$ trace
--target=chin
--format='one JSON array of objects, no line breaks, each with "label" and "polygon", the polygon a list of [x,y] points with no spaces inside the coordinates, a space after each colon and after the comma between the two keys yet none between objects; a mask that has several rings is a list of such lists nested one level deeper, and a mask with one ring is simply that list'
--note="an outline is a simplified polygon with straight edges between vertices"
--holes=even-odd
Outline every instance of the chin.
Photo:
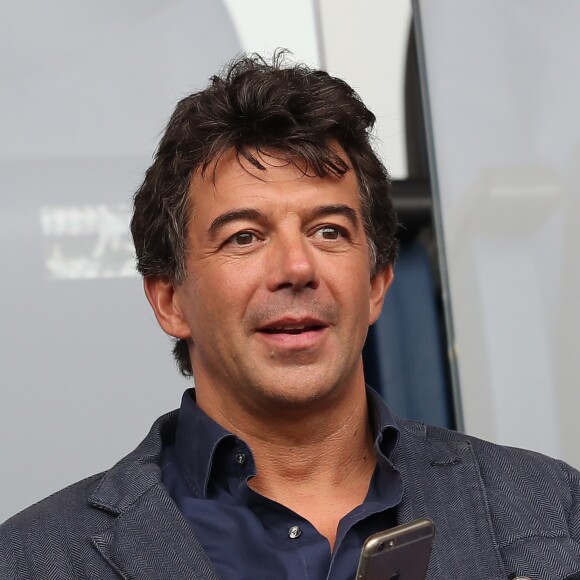
[{"label": "chin", "polygon": [[308,405],[311,409],[313,405],[329,400],[332,400],[334,396],[338,394],[340,387],[325,380],[317,380],[311,376],[306,380],[292,380],[292,376],[288,376],[284,379],[285,387],[280,389],[280,383],[262,389],[262,397],[267,400],[270,406],[277,406],[278,408],[297,409],[301,409]]}]

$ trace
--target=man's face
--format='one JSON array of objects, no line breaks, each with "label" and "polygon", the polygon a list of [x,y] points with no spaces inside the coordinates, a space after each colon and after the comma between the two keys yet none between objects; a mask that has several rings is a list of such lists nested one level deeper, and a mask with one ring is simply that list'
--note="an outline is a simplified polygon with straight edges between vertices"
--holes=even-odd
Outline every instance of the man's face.
[{"label": "man's face", "polygon": [[291,409],[330,400],[344,389],[364,388],[361,352],[368,328],[379,316],[384,294],[393,274],[390,268],[371,279],[368,248],[362,221],[357,182],[354,172],[350,171],[343,177],[307,177],[299,168],[278,158],[262,156],[268,171],[259,171],[232,153],[224,156],[204,178],[195,173],[191,182],[192,212],[188,233],[189,250],[186,280],[175,288],[172,303],[181,323],[166,331],[189,340],[198,403],[211,415],[230,413],[241,405],[247,409]]}]

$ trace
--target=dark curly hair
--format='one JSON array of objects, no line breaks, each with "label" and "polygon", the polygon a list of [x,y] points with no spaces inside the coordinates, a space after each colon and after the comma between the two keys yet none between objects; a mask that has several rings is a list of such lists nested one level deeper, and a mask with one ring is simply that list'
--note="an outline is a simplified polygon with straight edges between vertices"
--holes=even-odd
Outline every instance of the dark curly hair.
[{"label": "dark curly hair", "polygon": [[[260,152],[277,152],[293,163],[298,159],[306,165],[308,173],[321,177],[329,175],[343,176],[350,167],[331,145],[338,143],[347,156],[358,180],[363,221],[369,247],[372,275],[393,263],[397,252],[396,230],[397,220],[389,194],[390,186],[389,175],[371,147],[371,132],[376,119],[363,103],[357,93],[345,82],[322,71],[289,61],[287,51],[278,50],[269,62],[257,54],[240,56],[228,64],[221,75],[212,77],[206,89],[188,96],[179,102],[167,126],[143,183],[135,194],[131,230],[136,250],[138,271],[145,277],[163,277],[179,284],[184,280],[187,251],[187,233],[191,202],[188,193],[193,171],[204,172],[227,151],[232,149],[259,170],[267,169],[260,161]],[[178,339],[173,350],[179,369],[186,376],[192,376],[192,369],[186,340]]]}]

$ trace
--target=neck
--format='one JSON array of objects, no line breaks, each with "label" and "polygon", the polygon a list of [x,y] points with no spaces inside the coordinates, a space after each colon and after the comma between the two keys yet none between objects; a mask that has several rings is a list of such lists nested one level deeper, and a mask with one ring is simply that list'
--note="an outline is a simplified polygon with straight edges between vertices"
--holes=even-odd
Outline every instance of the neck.
[{"label": "neck", "polygon": [[255,491],[291,509],[312,523],[333,547],[338,521],[362,502],[368,491],[369,483],[376,463],[370,426],[364,380],[360,385],[344,393],[329,404],[308,405],[307,412],[293,411],[247,417],[242,414],[234,415],[226,411],[212,418],[249,444],[256,460],[257,474],[249,483]]},{"label": "neck", "polygon": [[265,429],[254,429],[242,435],[253,449],[259,473],[255,478],[254,486],[274,493],[277,488],[295,484],[302,486],[326,484],[330,486],[341,484],[346,480],[353,477],[352,469],[356,470],[374,461],[373,442],[368,419],[366,394],[348,405],[342,405],[338,408],[332,408],[299,419],[292,417],[283,422],[275,421],[275,430],[272,430],[272,418]]}]

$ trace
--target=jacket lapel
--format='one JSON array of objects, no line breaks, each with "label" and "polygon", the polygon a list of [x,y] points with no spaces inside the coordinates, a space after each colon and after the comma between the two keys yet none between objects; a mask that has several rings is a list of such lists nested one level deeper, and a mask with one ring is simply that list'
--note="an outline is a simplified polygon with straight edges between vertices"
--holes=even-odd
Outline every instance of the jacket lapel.
[{"label": "jacket lapel", "polygon": [[191,529],[161,484],[152,488],[138,499],[136,503],[117,517],[112,526],[92,536],[93,543],[103,558],[125,579],[154,580],[161,578],[176,578],[204,580],[218,580],[212,565]]},{"label": "jacket lapel", "polygon": [[163,436],[171,437],[175,430],[176,412],[158,419],[140,446],[106,473],[89,499],[89,503],[95,508],[106,511],[113,516],[112,523],[92,535],[92,542],[100,554],[123,579],[156,580],[163,578],[177,578],[203,580],[219,580],[211,563],[193,532],[162,484],[160,463]]},{"label": "jacket lapel", "polygon": [[398,524],[428,516],[435,522],[435,536],[427,580],[443,580],[466,577],[466,571],[470,571],[474,577],[490,580],[505,580],[508,576],[501,558],[491,521],[487,497],[478,465],[469,440],[460,436],[439,440],[435,437],[428,437],[425,425],[401,421],[402,435],[393,460],[402,473],[405,489],[404,496],[397,513]]}]

